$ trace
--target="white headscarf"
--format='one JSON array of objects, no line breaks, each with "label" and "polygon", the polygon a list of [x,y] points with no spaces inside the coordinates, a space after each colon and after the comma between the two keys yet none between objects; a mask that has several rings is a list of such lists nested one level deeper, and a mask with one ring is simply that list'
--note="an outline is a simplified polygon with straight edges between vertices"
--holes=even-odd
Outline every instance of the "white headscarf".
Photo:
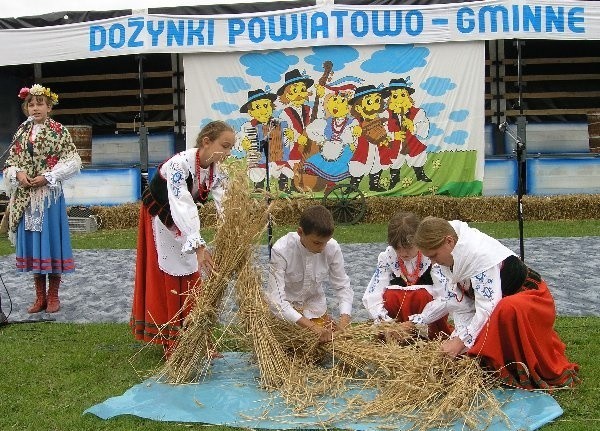
[{"label": "white headscarf", "polygon": [[467,223],[458,220],[454,220],[449,222],[458,235],[458,240],[454,248],[451,253],[454,260],[452,271],[454,278],[454,282],[462,281],[470,278],[504,261],[509,256],[516,254],[497,240],[479,231],[478,229],[469,227]]}]

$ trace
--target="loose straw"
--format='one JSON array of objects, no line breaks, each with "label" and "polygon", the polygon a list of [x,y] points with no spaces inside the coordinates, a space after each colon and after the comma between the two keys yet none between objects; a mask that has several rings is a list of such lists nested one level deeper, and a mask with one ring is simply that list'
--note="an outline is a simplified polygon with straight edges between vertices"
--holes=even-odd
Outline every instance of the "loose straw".
[{"label": "loose straw", "polygon": [[[278,392],[289,407],[290,416],[312,414],[323,418],[323,427],[337,420],[352,420],[384,417],[390,421],[404,420],[415,430],[450,427],[457,420],[468,429],[483,425],[497,415],[507,420],[491,390],[499,386],[495,376],[481,369],[477,361],[467,358],[452,360],[440,352],[440,340],[427,341],[406,332],[403,327],[395,323],[358,323],[335,333],[332,343],[319,344],[315,333],[278,319],[270,311],[263,294],[263,270],[254,262],[261,233],[265,232],[270,206],[251,196],[245,168],[233,165],[228,169],[230,180],[224,204],[224,218],[218,223],[214,241],[216,272],[209,275],[188,299],[194,305],[179,336],[177,347],[158,374],[169,383],[197,382],[209,369],[213,352],[219,348],[218,340],[212,339],[226,288],[232,282],[239,310],[236,317],[238,335],[249,348],[260,372],[260,384],[265,390]],[[328,413],[326,404],[332,397],[344,402],[338,411]],[[394,333],[394,341],[384,335]]]}]

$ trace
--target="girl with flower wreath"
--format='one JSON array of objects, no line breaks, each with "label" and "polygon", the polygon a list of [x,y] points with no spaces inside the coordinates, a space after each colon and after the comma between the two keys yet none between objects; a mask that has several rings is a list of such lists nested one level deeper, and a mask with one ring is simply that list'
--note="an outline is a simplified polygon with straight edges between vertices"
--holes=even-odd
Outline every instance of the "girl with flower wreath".
[{"label": "girl with flower wreath", "polygon": [[201,224],[196,203],[204,203],[211,192],[218,214],[223,210],[221,204],[225,189],[225,177],[219,165],[228,157],[236,140],[233,128],[223,121],[213,121],[204,126],[197,138],[195,147],[178,153],[159,166],[156,173],[143,193],[138,232],[136,266],[133,301],[130,325],[136,339],[163,345],[165,356],[169,356],[175,346],[178,334],[190,309],[190,302],[186,300],[190,289],[199,286],[200,272],[209,273],[213,270],[213,261],[200,232]]},{"label": "girl with flower wreath", "polygon": [[[410,315],[421,313],[424,308],[436,295],[430,272],[432,262],[417,249],[412,240],[420,220],[413,212],[397,212],[388,223],[388,246],[385,251],[379,254],[377,267],[363,296],[363,303],[372,318],[377,323],[384,321],[391,321],[404,322],[406,329],[415,330],[414,325],[408,321]],[[447,321],[447,317],[443,317],[428,324],[428,335],[431,340],[441,335],[449,335],[452,331]],[[386,334],[393,337],[395,334]]]},{"label": "girl with flower wreath", "polygon": [[[80,172],[81,160],[68,130],[61,124],[48,117],[53,107],[58,103],[58,96],[48,88],[36,84],[29,88],[22,88],[18,97],[23,99],[22,110],[29,118],[20,125],[13,137],[3,173],[5,184],[10,196],[8,208],[8,232],[10,240],[16,247],[16,271],[33,273],[36,296],[35,302],[27,311],[31,313],[41,312],[56,313],[60,307],[58,293],[62,274],[73,272],[75,268],[70,240],[68,220],[62,185],[63,181]],[[46,279],[49,287],[46,292]]]}]

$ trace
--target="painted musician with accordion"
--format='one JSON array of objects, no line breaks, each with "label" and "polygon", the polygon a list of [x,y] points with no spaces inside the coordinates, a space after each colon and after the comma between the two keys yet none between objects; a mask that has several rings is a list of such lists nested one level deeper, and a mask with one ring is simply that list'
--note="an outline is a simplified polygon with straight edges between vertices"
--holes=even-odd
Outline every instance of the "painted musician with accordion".
[{"label": "painted musician with accordion", "polygon": [[264,188],[267,172],[267,154],[269,163],[268,168],[270,178],[277,179],[279,190],[290,194],[290,186],[294,173],[289,163],[290,147],[286,140],[284,131],[287,127],[286,122],[273,118],[274,104],[277,96],[269,91],[268,86],[265,90],[259,89],[249,91],[247,102],[239,108],[240,113],[247,113],[252,119],[243,124],[235,139],[239,147],[247,154],[249,169],[248,173],[249,177],[257,189]]}]

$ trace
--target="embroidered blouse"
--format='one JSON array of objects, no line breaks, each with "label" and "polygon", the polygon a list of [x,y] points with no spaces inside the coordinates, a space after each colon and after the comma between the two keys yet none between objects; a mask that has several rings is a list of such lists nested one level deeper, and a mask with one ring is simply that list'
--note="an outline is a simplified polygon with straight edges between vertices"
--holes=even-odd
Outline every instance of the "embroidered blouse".
[{"label": "embroidered blouse", "polygon": [[[386,289],[392,289],[415,290],[423,288],[427,290],[432,296],[439,296],[433,291],[434,287],[438,289],[442,286],[433,287],[429,273],[431,262],[427,257],[423,256],[419,265],[417,284],[410,285],[403,279],[403,275],[399,263],[397,254],[392,246],[387,246],[386,250],[379,255],[376,269],[364,293],[362,300],[372,319],[377,323],[384,321],[393,321],[393,318],[389,316],[384,306],[383,295]],[[409,273],[417,272],[415,266],[418,260],[417,255],[414,258],[404,262]]]},{"label": "embroidered blouse", "polygon": [[452,226],[458,234],[458,240],[452,252],[454,263],[452,270],[448,267],[436,264],[432,265],[431,274],[434,285],[441,286],[433,301],[426,305],[422,313],[410,316],[410,320],[416,323],[431,323],[450,313],[454,321],[455,329],[451,336],[460,338],[468,349],[474,345],[477,337],[485,326],[498,302],[502,299],[501,276],[502,264],[507,257],[514,256],[513,252],[495,239],[488,236],[460,221],[450,221]]},{"label": "embroidered blouse", "polygon": [[[206,244],[200,233],[201,225],[197,207],[193,196],[198,196],[198,191],[201,187],[210,190],[218,214],[222,214],[222,202],[224,197],[226,176],[221,170],[218,164],[213,165],[213,178],[211,183],[210,167],[205,169],[198,166],[196,162],[197,148],[192,148],[178,153],[162,164],[156,175],[160,175],[166,180],[169,205],[174,224],[171,228],[167,228],[157,217],[153,217],[153,225],[160,269],[172,275],[187,275],[197,271],[196,249]],[[192,189],[190,193],[186,180],[191,174],[192,180]]]},{"label": "embroidered blouse", "polygon": [[309,251],[301,244],[299,235],[295,232],[290,232],[278,240],[273,246],[266,297],[273,313],[284,320],[294,323],[304,316],[309,319],[323,316],[327,311],[325,288],[327,281],[329,285],[335,292],[338,299],[339,313],[351,315],[354,293],[350,285],[350,280],[344,269],[344,261],[340,246],[334,239],[330,239],[321,253],[313,253]]}]

